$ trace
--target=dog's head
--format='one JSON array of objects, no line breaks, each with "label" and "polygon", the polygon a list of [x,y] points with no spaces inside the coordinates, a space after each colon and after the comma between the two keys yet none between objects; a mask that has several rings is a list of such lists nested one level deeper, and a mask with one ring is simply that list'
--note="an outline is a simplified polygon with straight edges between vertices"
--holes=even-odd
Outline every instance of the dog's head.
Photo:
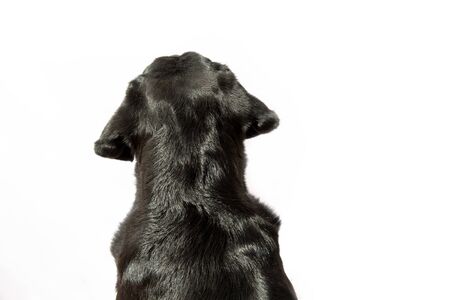
[{"label": "dog's head", "polygon": [[164,127],[183,132],[194,138],[197,132],[204,131],[212,123],[220,121],[221,127],[233,131],[232,136],[238,139],[250,138],[260,134],[269,132],[277,127],[279,122],[277,115],[258,99],[247,92],[237,80],[234,74],[224,65],[210,60],[194,52],[188,52],[181,55],[168,56],[158,58],[139,76],[130,83],[124,100],[104,129],[99,139],[95,144],[95,152],[99,155],[105,157],[133,161],[135,151],[141,142],[152,135],[159,128]]}]

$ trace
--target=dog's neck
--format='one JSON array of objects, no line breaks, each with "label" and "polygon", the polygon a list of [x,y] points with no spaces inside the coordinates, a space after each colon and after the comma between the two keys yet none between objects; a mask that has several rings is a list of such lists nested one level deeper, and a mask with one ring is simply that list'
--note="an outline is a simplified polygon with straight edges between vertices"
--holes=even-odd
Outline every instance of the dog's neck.
[{"label": "dog's neck", "polygon": [[215,128],[201,134],[193,134],[189,136],[169,133],[167,129],[162,128],[142,145],[138,152],[136,167],[137,189],[137,201],[144,204],[152,202],[157,202],[161,205],[165,204],[169,206],[175,203],[186,202],[202,202],[206,205],[212,201],[232,202],[242,199],[242,195],[247,193],[244,177],[246,163],[243,138],[237,136],[230,130],[231,134],[224,131],[220,132]]}]

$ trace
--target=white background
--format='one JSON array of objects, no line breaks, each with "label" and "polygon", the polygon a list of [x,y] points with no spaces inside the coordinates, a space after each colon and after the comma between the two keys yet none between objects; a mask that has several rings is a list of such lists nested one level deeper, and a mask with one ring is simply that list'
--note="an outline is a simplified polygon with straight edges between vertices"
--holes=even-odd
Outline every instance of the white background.
[{"label": "white background", "polygon": [[228,64],[246,88],[279,114],[282,123],[275,132],[247,141],[248,164],[247,175],[250,190],[279,213],[283,221],[279,238],[285,269],[302,300],[450,299],[450,11],[448,1],[355,1],[318,1],[289,2],[174,1],[42,2],[2,1],[0,5],[0,186],[0,300],[47,300],[114,299],[115,266],[108,249],[112,235],[130,207],[134,197],[133,164],[101,158],[93,153],[93,143],[123,98],[127,83],[137,75],[156,57],[194,50],[214,60]]}]

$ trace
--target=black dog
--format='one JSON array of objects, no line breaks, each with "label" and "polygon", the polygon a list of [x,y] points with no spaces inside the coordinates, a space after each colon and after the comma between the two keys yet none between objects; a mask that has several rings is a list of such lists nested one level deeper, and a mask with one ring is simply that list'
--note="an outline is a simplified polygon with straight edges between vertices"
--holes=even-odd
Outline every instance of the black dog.
[{"label": "black dog", "polygon": [[189,52],[182,55],[157,58],[144,72],[129,84],[125,99],[105,128],[95,146],[95,151],[99,156],[136,162],[137,193],[133,207],[115,235],[111,249],[118,268],[117,300],[177,299],[190,299],[200,300],[243,299],[296,299],[295,292],[284,271],[279,252],[278,239],[279,219],[273,212],[248,193],[244,178],[245,165],[244,140],[272,130],[278,126],[278,116],[264,104],[245,90],[226,66],[212,61],[194,52]]}]

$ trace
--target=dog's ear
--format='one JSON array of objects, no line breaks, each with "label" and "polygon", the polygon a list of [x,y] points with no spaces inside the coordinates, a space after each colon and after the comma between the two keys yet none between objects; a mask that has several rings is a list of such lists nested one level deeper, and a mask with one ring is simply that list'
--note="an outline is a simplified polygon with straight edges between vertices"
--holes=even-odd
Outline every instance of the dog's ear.
[{"label": "dog's ear", "polygon": [[244,128],[245,132],[245,137],[250,138],[254,137],[260,134],[268,133],[278,127],[279,123],[279,119],[276,113],[268,108],[264,103],[252,95],[248,94],[250,106],[249,111],[249,119],[246,124]]},{"label": "dog's ear", "polygon": [[133,161],[135,152],[135,142],[137,135],[137,131],[139,119],[139,108],[141,100],[141,96],[134,85],[130,83],[126,96],[121,105],[114,114],[103,130],[99,139],[95,143],[94,149],[96,154],[103,157],[127,161]]}]

